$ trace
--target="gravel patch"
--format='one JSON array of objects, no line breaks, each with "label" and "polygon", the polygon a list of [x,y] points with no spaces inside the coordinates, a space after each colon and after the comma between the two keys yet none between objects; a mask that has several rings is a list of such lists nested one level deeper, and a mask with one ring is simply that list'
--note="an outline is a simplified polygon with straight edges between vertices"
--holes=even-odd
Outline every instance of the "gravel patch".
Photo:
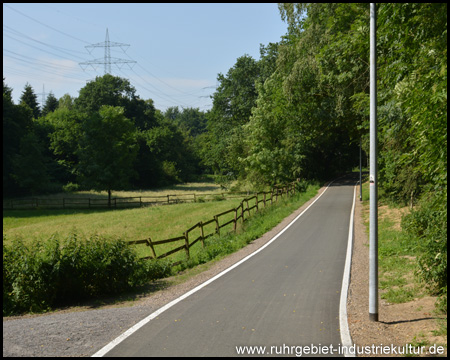
[{"label": "gravel patch", "polygon": [[88,311],[81,311],[19,319],[3,322],[3,356],[40,356],[52,357],[67,356],[90,356],[98,349],[118,336],[141,319],[155,310],[150,307],[137,306],[130,308],[113,308]]}]

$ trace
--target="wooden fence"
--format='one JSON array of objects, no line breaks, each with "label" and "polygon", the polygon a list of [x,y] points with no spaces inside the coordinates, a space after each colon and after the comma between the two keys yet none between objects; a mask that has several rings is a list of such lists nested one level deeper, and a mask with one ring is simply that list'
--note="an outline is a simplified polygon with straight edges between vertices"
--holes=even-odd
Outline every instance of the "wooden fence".
[{"label": "wooden fence", "polygon": [[[161,259],[180,251],[185,251],[186,259],[190,259],[190,248],[200,240],[203,248],[205,245],[204,240],[216,234],[220,235],[220,230],[229,225],[233,224],[232,231],[236,231],[239,219],[243,223],[251,214],[252,209],[256,212],[261,208],[278,201],[278,198],[287,195],[295,194],[296,182],[293,182],[286,185],[274,187],[271,191],[267,192],[257,193],[252,196],[244,198],[236,208],[228,210],[219,214],[214,215],[213,218],[205,222],[201,221],[188,229],[180,236],[164,240],[154,241],[150,238],[128,242],[128,245],[135,245],[144,244],[150,248],[152,255],[142,259]],[[157,256],[154,246],[177,242],[182,242],[182,245]],[[205,234],[205,227],[210,224],[216,224],[213,231]],[[220,219],[231,213],[235,215],[229,220],[221,223]],[[200,230],[198,237],[194,238],[191,233],[196,229]],[[173,262],[172,267],[179,264],[183,261]]]},{"label": "wooden fence", "polygon": [[[25,199],[3,200],[3,210],[19,210],[42,209],[86,209],[109,208],[108,198],[97,199],[89,198],[59,198],[53,199],[31,198]],[[160,205],[174,204],[186,202],[195,202],[215,200],[234,198],[243,196],[241,194],[223,193],[209,194],[179,194],[181,195],[172,194],[160,196],[149,196],[118,198],[112,198],[110,208],[116,209]]]}]

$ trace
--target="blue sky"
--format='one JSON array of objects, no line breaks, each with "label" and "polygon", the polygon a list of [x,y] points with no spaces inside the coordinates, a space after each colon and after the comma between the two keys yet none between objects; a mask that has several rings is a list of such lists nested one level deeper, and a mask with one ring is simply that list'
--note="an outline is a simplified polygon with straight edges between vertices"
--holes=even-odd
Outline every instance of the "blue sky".
[{"label": "blue sky", "polygon": [[17,103],[27,82],[31,84],[41,103],[43,93],[51,92],[58,98],[67,93],[75,97],[86,82],[104,74],[104,65],[87,66],[85,70],[78,64],[99,59],[104,62],[105,47],[84,48],[91,44],[105,44],[107,27],[110,43],[130,44],[128,48],[110,46],[111,58],[137,62],[133,65],[123,63],[121,69],[115,64],[111,65],[112,75],[128,78],[141,98],[154,100],[156,108],[163,111],[171,106],[192,107],[208,110],[213,104],[209,97],[215,90],[218,73],[226,74],[240,56],[247,54],[258,60],[260,44],[266,45],[271,42],[278,42],[287,30],[287,25],[282,21],[276,3],[250,4],[185,4],[132,4],[114,3],[108,4],[66,3],[62,4],[54,3],[43,4],[5,3],[3,7],[3,76],[7,85],[13,89],[13,100]]}]

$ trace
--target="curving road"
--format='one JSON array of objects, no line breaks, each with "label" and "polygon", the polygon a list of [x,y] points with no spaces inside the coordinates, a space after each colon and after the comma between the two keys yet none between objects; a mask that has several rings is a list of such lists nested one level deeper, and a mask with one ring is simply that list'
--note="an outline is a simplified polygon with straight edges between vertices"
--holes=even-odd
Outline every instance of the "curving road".
[{"label": "curving road", "polygon": [[[340,293],[346,255],[350,216],[355,179],[345,178],[333,182],[313,205],[266,247],[209,283],[154,313],[93,356],[239,356],[238,351],[248,351],[249,348],[236,348],[246,346],[259,346],[251,351],[264,351],[264,355],[295,355],[301,346],[325,346],[336,351],[341,343],[339,316]],[[246,352],[240,355],[250,355]]]}]

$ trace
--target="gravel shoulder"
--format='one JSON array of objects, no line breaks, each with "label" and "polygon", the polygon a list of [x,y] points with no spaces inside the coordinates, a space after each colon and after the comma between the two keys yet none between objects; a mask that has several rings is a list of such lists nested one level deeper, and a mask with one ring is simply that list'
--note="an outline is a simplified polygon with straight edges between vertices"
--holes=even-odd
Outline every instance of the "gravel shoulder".
[{"label": "gravel shoulder", "polygon": [[[353,343],[361,349],[373,346],[392,346],[402,347],[411,345],[415,347],[418,353],[410,352],[414,356],[434,356],[438,354],[427,354],[427,350],[434,345],[438,346],[442,345],[445,349],[441,356],[447,356],[447,337],[434,335],[434,330],[439,329],[436,321],[437,317],[434,312],[436,298],[428,296],[418,298],[406,303],[396,304],[389,303],[379,297],[379,322],[369,321],[369,240],[364,223],[363,206],[361,202],[357,200],[355,208],[354,239],[351,273],[351,279],[347,307],[349,328]],[[399,353],[397,354],[388,352],[384,354],[366,353],[359,355],[364,357],[375,356],[406,356]],[[416,348],[421,346],[425,347],[420,351]],[[381,289],[378,296],[381,296]]]}]

